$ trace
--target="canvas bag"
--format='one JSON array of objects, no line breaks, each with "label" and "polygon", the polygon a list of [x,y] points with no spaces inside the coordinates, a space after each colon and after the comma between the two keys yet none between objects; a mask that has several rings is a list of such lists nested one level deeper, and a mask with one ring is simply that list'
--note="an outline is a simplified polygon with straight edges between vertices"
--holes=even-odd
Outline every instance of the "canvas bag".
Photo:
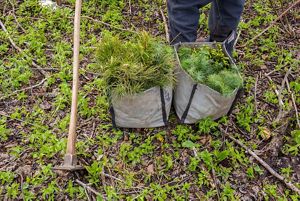
[{"label": "canvas bag", "polygon": [[167,122],[172,102],[172,86],[163,88],[159,87],[154,87],[147,90],[141,93],[136,94],[132,95],[128,95],[121,97],[112,97],[111,102],[111,106],[110,110],[112,118],[112,122],[114,127],[132,128],[147,128],[165,126]]},{"label": "canvas bag", "polygon": [[[195,42],[193,43],[180,43],[174,46],[177,62],[178,64],[176,68],[177,86],[176,84],[174,95],[174,106],[176,113],[178,117],[182,123],[192,124],[195,123],[201,119],[208,117],[210,117],[215,120],[227,114],[230,110],[232,105],[236,98],[239,89],[234,90],[232,94],[228,96],[224,96],[218,92],[212,89],[205,85],[197,83],[185,72],[181,66],[178,54],[179,47],[199,47],[204,45],[208,45],[212,47],[216,47],[217,42]],[[228,54],[223,43],[222,47],[224,54],[230,58],[231,63],[235,65],[233,60]]]}]

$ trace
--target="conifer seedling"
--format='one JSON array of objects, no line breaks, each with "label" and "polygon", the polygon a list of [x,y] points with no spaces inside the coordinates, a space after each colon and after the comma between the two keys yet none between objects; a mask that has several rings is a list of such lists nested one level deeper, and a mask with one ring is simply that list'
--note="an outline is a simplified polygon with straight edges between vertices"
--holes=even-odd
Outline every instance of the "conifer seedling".
[{"label": "conifer seedling", "polygon": [[195,48],[183,47],[179,48],[178,54],[182,68],[190,75],[195,82],[206,85],[212,89],[213,89],[225,96],[229,96],[238,88],[242,86],[243,81],[235,65],[231,64],[229,58],[225,56],[220,46],[218,46],[215,48],[205,45],[200,47]]},{"label": "conifer seedling", "polygon": [[109,32],[105,32],[98,47],[96,56],[97,58],[97,63],[105,81],[106,81],[108,92],[112,95],[121,97],[125,95],[130,95],[142,92],[150,88],[157,86],[163,87],[172,85],[174,78],[173,70],[174,66],[174,57],[172,48],[165,44],[161,41],[152,37],[148,33],[142,32],[135,40],[124,42],[118,36],[114,36]]}]

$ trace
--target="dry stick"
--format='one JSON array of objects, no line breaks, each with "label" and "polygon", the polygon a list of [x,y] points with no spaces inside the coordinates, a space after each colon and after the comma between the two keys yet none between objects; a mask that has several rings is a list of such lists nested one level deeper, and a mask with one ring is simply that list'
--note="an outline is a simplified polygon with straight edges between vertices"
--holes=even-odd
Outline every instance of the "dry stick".
[{"label": "dry stick", "polygon": [[114,176],[107,174],[103,172],[103,175],[112,179],[125,183],[126,182]]},{"label": "dry stick", "polygon": [[4,25],[0,19],[0,26],[1,26],[3,31],[7,34],[9,40],[12,46],[20,52],[22,52],[22,49],[17,46],[14,42],[9,35],[9,34],[5,26]]},{"label": "dry stick", "polygon": [[88,201],[91,201],[90,195],[88,193],[86,188],[84,188],[86,195],[88,199]]},{"label": "dry stick", "polygon": [[24,33],[26,33],[25,29],[24,29],[18,21],[15,14],[15,8],[13,3],[9,0],[10,5],[11,4],[13,11],[13,16],[18,26],[21,28]]},{"label": "dry stick", "polygon": [[235,48],[241,34],[241,30],[239,30],[237,36],[237,38],[235,39],[233,47]]},{"label": "dry stick", "polygon": [[[6,0],[5,3],[2,9],[3,13],[2,11],[2,16],[6,16],[5,15],[7,5],[6,2],[7,4]],[[2,2],[1,1],[1,3],[2,3]]]},{"label": "dry stick", "polygon": [[[100,193],[91,187],[87,184],[84,183],[77,179],[74,181],[76,182],[88,190],[94,193],[95,195],[100,196],[103,198],[105,198],[105,196],[100,194]],[[140,191],[136,191],[126,192],[122,193],[123,194],[131,194],[140,192],[142,190],[144,190],[144,188],[140,187],[135,187],[131,188],[131,189],[135,188],[140,190]],[[118,193],[116,194],[122,194],[120,193]]]},{"label": "dry stick", "polygon": [[79,184],[86,189],[94,193],[95,195],[100,196],[103,198],[103,196],[97,191],[88,185],[84,183],[77,179],[74,181]]},{"label": "dry stick", "polygon": [[[250,154],[253,157],[263,166],[274,176],[281,181],[288,187],[292,190],[300,195],[300,189],[299,189],[292,183],[288,181],[282,176],[279,174],[263,160],[258,156],[251,150],[245,145],[240,141],[231,136],[226,133],[225,134],[226,138],[227,137],[246,150],[246,152]],[[223,130],[222,132],[224,132]]]},{"label": "dry stick", "polygon": [[[217,192],[217,196],[218,200],[217,198],[218,201],[220,200],[220,196],[219,183],[217,180],[214,168],[212,168],[211,173],[212,173],[213,181],[215,184],[215,185]],[[192,149],[196,158],[199,158],[197,153],[197,149],[194,147],[192,147]]]},{"label": "dry stick", "polygon": [[[293,35],[291,34],[295,34],[291,27],[289,23],[288,23],[289,21],[287,16],[284,16],[284,20],[282,19],[280,19],[281,22],[283,26],[288,33],[288,34]],[[280,1],[281,9],[282,11],[284,7],[284,4],[282,0]],[[287,27],[285,25],[286,23]]]},{"label": "dry stick", "polygon": [[277,21],[283,17],[284,15],[288,13],[288,11],[289,11],[298,4],[300,3],[300,0],[299,0],[295,2],[291,5],[282,13],[273,21],[272,22],[270,25],[261,32],[251,39],[244,44],[245,45],[243,45],[239,47],[244,47],[251,42],[252,42],[262,35],[267,31],[273,26],[275,25]]},{"label": "dry stick", "polygon": [[131,0],[129,0],[129,10],[130,16],[132,13],[132,11]]},{"label": "dry stick", "polygon": [[216,200],[220,201],[221,200],[220,197],[219,182],[217,181],[216,174],[214,168],[212,168],[212,172],[213,180],[216,186],[217,193],[217,197],[218,199]]},{"label": "dry stick", "polygon": [[[11,44],[15,49],[21,53],[23,52],[23,50],[15,44],[11,37],[10,37],[8,32],[6,28],[0,19],[0,26],[1,26],[3,31],[6,33],[9,40]],[[43,67],[41,67],[34,62],[32,60],[32,65],[38,69],[40,73],[41,72],[45,77],[47,75],[47,71],[46,73],[42,68]],[[28,55],[24,55],[28,58],[30,57]]]},{"label": "dry stick", "polygon": [[255,108],[255,109],[256,114],[258,110],[257,107],[257,90],[258,78],[258,74],[256,77],[254,90],[254,94]]},{"label": "dry stick", "polygon": [[42,81],[35,85],[28,87],[18,90],[15,91],[10,94],[9,94],[5,96],[0,97],[0,101],[5,99],[9,97],[18,93],[19,92],[25,91],[31,89],[32,89],[41,85],[49,78],[44,78]]},{"label": "dry stick", "polygon": [[165,28],[166,39],[169,43],[170,41],[169,31],[168,28],[168,24],[163,11],[160,7],[160,10],[164,24]]},{"label": "dry stick", "polygon": [[23,183],[24,179],[22,175],[22,173],[17,173],[20,177],[20,183],[21,193],[21,197],[24,201],[24,187],[23,189],[24,184]]},{"label": "dry stick", "polygon": [[281,94],[284,88],[284,86],[288,77],[291,72],[291,68],[289,68],[289,69],[286,73],[283,80],[282,79],[281,87],[279,91],[280,95]]},{"label": "dry stick", "polygon": [[[276,15],[280,15],[278,13],[278,8],[275,8],[274,3],[273,4],[272,0],[269,0],[269,3],[274,11],[276,12]],[[288,31],[283,21],[282,20],[281,18],[280,21],[286,32],[288,32],[290,35],[289,29]],[[281,3],[281,8],[283,8],[283,6]],[[281,28],[280,30],[284,33],[284,32]]]},{"label": "dry stick", "polygon": [[171,42],[170,40],[170,44],[171,44],[182,34],[181,32],[177,34],[172,40]]},{"label": "dry stick", "polygon": [[[56,72],[60,70],[56,68],[42,68],[43,70],[47,71],[51,71]],[[32,69],[39,70],[40,68],[30,68]],[[33,66],[35,65],[33,64],[32,64]]]},{"label": "dry stick", "polygon": [[[281,88],[279,90],[279,95],[278,95],[282,101],[283,95],[282,97],[282,92],[284,88],[284,86],[289,75],[291,71],[291,67],[286,73],[283,80],[282,79]],[[278,114],[275,120],[275,122],[279,122],[283,115],[283,107],[280,107],[279,113]]]},{"label": "dry stick", "polygon": [[273,70],[265,74],[267,76],[268,76],[277,71],[276,69]]},{"label": "dry stick", "polygon": [[295,100],[294,94],[293,93],[290,89],[288,78],[286,80],[286,84],[289,92],[291,95],[292,100],[296,115],[296,119],[298,126],[299,130],[300,128],[299,113],[298,114],[297,106]]},{"label": "dry stick", "polygon": [[[276,95],[277,95],[279,103],[280,108],[282,108],[284,104],[281,98],[281,96],[278,90],[276,89],[274,89]],[[265,75],[271,83],[272,82],[274,81],[270,78],[270,75],[269,77],[266,73]]]},{"label": "dry stick", "polygon": [[98,20],[91,18],[93,17],[85,16],[81,16],[81,18],[85,18],[93,21],[107,26],[111,28],[119,30],[133,33],[138,34],[136,33],[138,32],[134,31],[127,29],[117,27],[105,22]]}]

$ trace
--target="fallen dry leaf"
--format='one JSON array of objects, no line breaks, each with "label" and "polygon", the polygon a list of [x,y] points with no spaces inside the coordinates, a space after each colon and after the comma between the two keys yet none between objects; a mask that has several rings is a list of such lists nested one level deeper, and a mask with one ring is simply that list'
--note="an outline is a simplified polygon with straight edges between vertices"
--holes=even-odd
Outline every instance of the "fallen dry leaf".
[{"label": "fallen dry leaf", "polygon": [[270,138],[272,135],[271,131],[267,128],[264,127],[261,131],[260,134],[263,139],[263,140],[267,140],[270,139]]},{"label": "fallen dry leaf", "polygon": [[44,110],[50,110],[52,106],[49,102],[45,101],[44,102],[40,104],[40,107]]},{"label": "fallen dry leaf", "polygon": [[152,175],[153,173],[154,175],[154,166],[155,165],[151,164],[147,167],[147,172]]},{"label": "fallen dry leaf", "polygon": [[201,136],[199,140],[202,145],[206,145],[208,142],[210,144],[212,140],[212,137],[209,135],[203,135],[205,136]]}]

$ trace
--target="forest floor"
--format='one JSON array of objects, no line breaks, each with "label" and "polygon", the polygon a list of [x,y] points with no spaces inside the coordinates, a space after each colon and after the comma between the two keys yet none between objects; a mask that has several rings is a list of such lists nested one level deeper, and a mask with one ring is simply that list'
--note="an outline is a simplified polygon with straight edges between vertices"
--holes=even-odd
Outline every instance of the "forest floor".
[{"label": "forest floor", "polygon": [[[300,200],[300,196],[267,170],[243,148],[227,136],[233,137],[243,143],[289,182],[300,188],[300,132],[299,128],[300,92],[300,33],[299,4],[289,9],[290,5],[300,1],[271,0],[246,1],[243,18],[239,26],[239,40],[236,47],[235,59],[242,69],[245,80],[245,91],[230,115],[216,122],[206,119],[193,126],[180,124],[173,111],[170,117],[170,125],[157,129],[112,129],[103,79],[97,71],[94,52],[101,37],[101,31],[108,30],[119,35],[125,40],[135,36],[137,31],[145,30],[158,37],[165,38],[165,24],[162,16],[167,16],[165,3],[161,0],[148,1],[112,0],[90,0],[83,3],[81,30],[81,52],[78,133],[77,147],[79,163],[87,169],[70,173],[53,170],[53,167],[61,164],[65,152],[70,112],[72,73],[72,39],[73,35],[74,0],[63,1],[63,5],[56,9],[41,7],[37,0],[0,0],[0,19],[2,23],[0,31],[0,200],[209,200]],[[199,36],[207,37],[208,6],[203,9],[200,21]],[[262,33],[269,26],[268,30]]]}]

